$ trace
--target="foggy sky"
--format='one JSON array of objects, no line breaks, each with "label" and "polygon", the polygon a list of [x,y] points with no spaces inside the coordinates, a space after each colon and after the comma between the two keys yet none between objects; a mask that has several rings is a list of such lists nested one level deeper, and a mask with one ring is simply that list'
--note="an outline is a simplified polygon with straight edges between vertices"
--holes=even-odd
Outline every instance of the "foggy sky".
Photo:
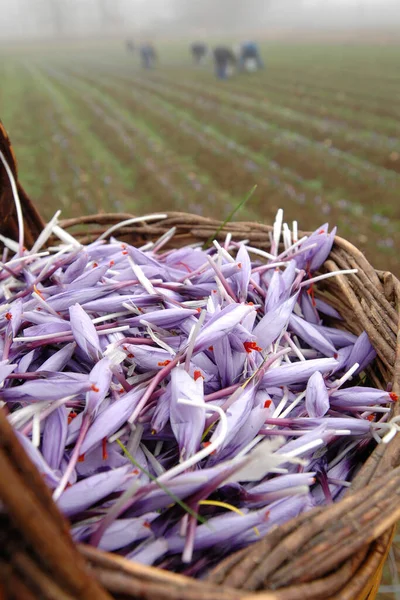
[{"label": "foggy sky", "polygon": [[398,27],[400,23],[400,0],[12,0],[0,0],[0,39],[17,38],[72,36],[111,35],[152,31],[175,34],[182,32],[189,35],[198,31],[207,32],[223,32],[227,34],[245,29],[267,30],[271,28],[361,28]]}]

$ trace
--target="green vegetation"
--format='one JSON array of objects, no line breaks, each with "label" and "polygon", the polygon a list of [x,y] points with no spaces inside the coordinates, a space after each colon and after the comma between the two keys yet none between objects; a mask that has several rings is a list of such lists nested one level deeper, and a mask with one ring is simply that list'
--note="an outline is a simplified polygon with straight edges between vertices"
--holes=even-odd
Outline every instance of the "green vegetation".
[{"label": "green vegetation", "polygon": [[226,82],[216,82],[210,62],[205,68],[193,68],[186,45],[161,48],[161,64],[152,72],[141,71],[137,57],[127,56],[122,45],[111,43],[107,46],[81,45],[77,47],[27,48],[0,56],[0,114],[12,138],[20,166],[20,179],[47,218],[59,207],[65,216],[96,211],[131,211],[183,210],[225,219],[242,198],[257,184],[257,191],[237,218],[270,220],[281,205],[288,219],[298,218],[310,230],[325,221],[338,224],[339,232],[365,251],[371,261],[379,268],[398,271],[398,236],[400,232],[400,76],[398,66],[400,47],[379,45],[321,45],[270,43],[263,46],[267,67],[261,74],[239,75]]}]

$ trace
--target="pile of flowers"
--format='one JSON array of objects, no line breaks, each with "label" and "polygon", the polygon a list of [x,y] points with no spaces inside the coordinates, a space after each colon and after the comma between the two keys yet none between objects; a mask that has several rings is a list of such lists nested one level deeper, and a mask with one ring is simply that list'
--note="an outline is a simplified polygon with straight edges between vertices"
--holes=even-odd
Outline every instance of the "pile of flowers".
[{"label": "pile of flowers", "polygon": [[[279,210],[271,237],[270,252],[264,252],[228,235],[221,246],[216,240],[205,250],[198,244],[166,250],[176,232],[172,229],[159,240],[138,249],[113,237],[119,226],[85,247],[59,227],[56,215],[30,250],[2,237],[6,248],[0,267],[0,361],[1,403],[23,446],[43,476],[61,510],[70,520],[74,538],[138,561],[199,576],[229,553],[256,541],[273,527],[315,506],[339,500],[374,444],[392,438],[394,431],[388,419],[390,403],[397,400],[389,385],[386,391],[362,385],[365,369],[376,356],[365,332],[356,337],[344,330],[339,313],[316,296],[315,283],[336,273],[316,274],[330,253],[336,231],[325,226],[299,240],[295,222],[290,229]],[[59,237],[59,245],[42,250],[51,235]]]}]

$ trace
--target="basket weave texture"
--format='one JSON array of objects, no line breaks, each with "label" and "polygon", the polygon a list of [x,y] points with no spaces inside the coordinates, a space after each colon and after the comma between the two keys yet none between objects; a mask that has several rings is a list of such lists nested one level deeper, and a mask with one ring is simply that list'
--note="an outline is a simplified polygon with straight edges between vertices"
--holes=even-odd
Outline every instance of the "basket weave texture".
[{"label": "basket weave texture", "polygon": [[[283,600],[313,599],[370,600],[375,598],[396,522],[400,517],[400,440],[398,435],[390,443],[377,446],[354,480],[343,500],[331,506],[313,510],[271,530],[267,536],[255,544],[228,557],[211,572],[204,582],[151,567],[146,567],[88,546],[74,546],[68,530],[68,523],[59,512],[39,474],[25,454],[5,416],[0,409],[0,504],[0,598],[72,600],[134,599],[163,600]],[[357,335],[366,330],[377,353],[377,357],[368,374],[375,385],[383,389],[391,381],[394,393],[400,393],[400,332],[399,327],[400,283],[392,274],[374,270],[359,250],[343,239],[337,238],[323,271],[358,268],[358,273],[323,280],[317,288],[316,295],[328,302],[341,313],[346,329]],[[175,247],[208,239],[221,224],[217,221],[188,214],[170,212],[167,217],[151,223],[138,223],[120,230],[118,236],[136,245],[158,238],[174,225],[178,230],[172,241]],[[100,214],[63,221],[61,225],[84,243],[94,239],[110,226],[133,216],[124,214]],[[17,231],[12,192],[4,169],[0,164],[0,233],[15,239]],[[260,248],[268,247],[270,227],[260,223],[231,223],[218,234],[222,240],[230,230],[236,240],[247,239]],[[40,217],[22,187],[17,184],[25,215],[26,245],[36,238],[43,224]],[[17,177],[15,159],[4,130],[0,126],[0,148]],[[399,405],[394,405],[393,416],[400,415]]]}]

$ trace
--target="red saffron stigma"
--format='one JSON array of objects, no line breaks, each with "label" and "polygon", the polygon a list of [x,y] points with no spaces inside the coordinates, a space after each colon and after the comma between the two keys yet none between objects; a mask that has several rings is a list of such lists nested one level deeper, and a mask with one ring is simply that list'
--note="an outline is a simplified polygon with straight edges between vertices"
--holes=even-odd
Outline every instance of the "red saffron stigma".
[{"label": "red saffron stigma", "polygon": [[390,399],[394,402],[397,402],[399,400],[399,396],[396,393],[392,392],[389,395]]},{"label": "red saffron stigma", "polygon": [[134,354],[132,353],[128,353],[127,356],[129,358],[134,358]]},{"label": "red saffron stigma", "polygon": [[93,268],[97,268],[98,267],[98,263],[94,262],[93,264]]},{"label": "red saffron stigma", "polygon": [[336,359],[337,359],[339,355],[337,355],[339,354],[335,352],[333,356],[335,360]]},{"label": "red saffron stigma", "polygon": [[109,266],[113,266],[115,263],[114,259],[113,261],[112,259],[109,263]]},{"label": "red saffron stigma", "polygon": [[102,440],[102,456],[103,460],[107,460],[108,459],[107,446],[107,439],[105,436]]},{"label": "red saffron stigma", "polygon": [[264,403],[264,408],[269,408],[271,406],[272,402],[271,400],[266,400]]},{"label": "red saffron stigma", "polygon": [[128,251],[123,251],[122,253],[123,255],[127,255],[128,253]]},{"label": "red saffron stigma", "polygon": [[205,379],[204,378],[200,370],[195,370],[194,373],[194,380],[196,381],[200,378],[201,378]]},{"label": "red saffron stigma", "polygon": [[256,342],[252,341],[247,341],[249,342],[244,342],[244,347],[247,353],[251,353],[254,349],[256,351],[261,351],[262,349],[262,348],[258,346]]},{"label": "red saffron stigma", "polygon": [[372,414],[370,414],[367,418],[367,420],[371,422],[374,421],[375,416]]},{"label": "red saffron stigma", "polygon": [[212,352],[214,351],[214,347],[212,346],[211,346],[207,348],[209,349],[208,350]]},{"label": "red saffron stigma", "polygon": [[78,462],[84,462],[85,458],[85,454],[83,454],[78,457]]},{"label": "red saffron stigma", "polygon": [[149,529],[151,528],[151,525],[149,521],[145,521],[143,524],[143,526]]},{"label": "red saffron stigma", "polygon": [[171,361],[170,360],[166,360],[162,362],[158,362],[158,366],[163,367],[165,367],[169,365]]},{"label": "red saffron stigma", "polygon": [[197,310],[196,311],[200,314],[201,312],[201,308],[199,307],[195,309]]},{"label": "red saffron stigma", "polygon": [[76,412],[72,410],[72,412],[71,410],[68,416],[68,424],[70,424],[73,419],[77,417],[77,413]]},{"label": "red saffron stigma", "polygon": [[92,384],[91,387],[91,391],[98,393],[101,390],[94,384]]},{"label": "red saffron stigma", "polygon": [[132,473],[134,475],[139,475],[140,472],[137,468],[133,470]]},{"label": "red saffron stigma", "polygon": [[237,264],[238,268],[241,269],[242,269],[242,263],[240,262],[238,263]]},{"label": "red saffron stigma", "polygon": [[5,318],[9,321],[11,321],[12,317],[12,314],[9,312],[8,311],[5,315]]},{"label": "red saffron stigma", "polygon": [[325,230],[324,229],[320,229],[322,230],[318,230],[320,231],[318,232],[320,235],[325,233]]}]

